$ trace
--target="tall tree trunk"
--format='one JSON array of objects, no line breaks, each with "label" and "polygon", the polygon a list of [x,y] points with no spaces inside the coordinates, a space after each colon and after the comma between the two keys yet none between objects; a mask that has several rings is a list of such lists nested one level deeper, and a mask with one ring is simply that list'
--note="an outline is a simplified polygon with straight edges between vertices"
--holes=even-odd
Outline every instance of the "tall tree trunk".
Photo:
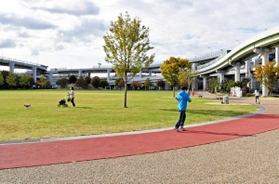
[{"label": "tall tree trunk", "polygon": [[127,86],[128,78],[127,73],[126,71],[124,78],[124,102],[123,107],[126,108],[127,108]]}]

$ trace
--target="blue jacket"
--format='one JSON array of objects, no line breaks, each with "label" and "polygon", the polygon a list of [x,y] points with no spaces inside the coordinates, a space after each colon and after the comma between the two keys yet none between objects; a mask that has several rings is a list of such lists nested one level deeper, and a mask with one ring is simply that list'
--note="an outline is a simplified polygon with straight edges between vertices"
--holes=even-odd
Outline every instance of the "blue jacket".
[{"label": "blue jacket", "polygon": [[178,110],[181,111],[186,111],[187,107],[187,102],[191,102],[192,101],[188,93],[187,93],[183,90],[182,90],[177,94],[176,98],[178,102]]}]

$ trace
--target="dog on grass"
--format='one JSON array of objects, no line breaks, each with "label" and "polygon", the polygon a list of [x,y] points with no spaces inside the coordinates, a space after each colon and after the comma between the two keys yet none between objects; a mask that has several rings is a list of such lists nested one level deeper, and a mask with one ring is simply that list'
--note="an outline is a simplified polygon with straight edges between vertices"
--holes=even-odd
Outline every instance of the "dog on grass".
[{"label": "dog on grass", "polygon": [[24,104],[24,107],[29,108],[31,108],[31,104]]}]

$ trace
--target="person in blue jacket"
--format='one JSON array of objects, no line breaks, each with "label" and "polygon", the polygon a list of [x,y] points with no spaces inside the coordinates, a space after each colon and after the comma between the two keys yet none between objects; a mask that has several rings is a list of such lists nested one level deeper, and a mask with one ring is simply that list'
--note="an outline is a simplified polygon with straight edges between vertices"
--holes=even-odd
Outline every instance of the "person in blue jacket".
[{"label": "person in blue jacket", "polygon": [[179,119],[177,123],[176,124],[174,129],[178,132],[179,132],[179,126],[183,132],[184,131],[187,130],[184,127],[184,123],[186,119],[187,102],[191,102],[192,101],[188,93],[186,91],[185,93],[186,87],[183,86],[181,89],[181,91],[177,94],[176,98],[178,102],[178,109],[180,113]]}]

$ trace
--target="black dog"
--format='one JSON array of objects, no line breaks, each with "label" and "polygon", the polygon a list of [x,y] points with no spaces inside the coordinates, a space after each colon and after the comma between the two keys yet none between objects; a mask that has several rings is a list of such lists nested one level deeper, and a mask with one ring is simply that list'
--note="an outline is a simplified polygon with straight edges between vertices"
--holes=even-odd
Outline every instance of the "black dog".
[{"label": "black dog", "polygon": [[24,107],[29,108],[31,108],[31,104],[24,104]]}]

